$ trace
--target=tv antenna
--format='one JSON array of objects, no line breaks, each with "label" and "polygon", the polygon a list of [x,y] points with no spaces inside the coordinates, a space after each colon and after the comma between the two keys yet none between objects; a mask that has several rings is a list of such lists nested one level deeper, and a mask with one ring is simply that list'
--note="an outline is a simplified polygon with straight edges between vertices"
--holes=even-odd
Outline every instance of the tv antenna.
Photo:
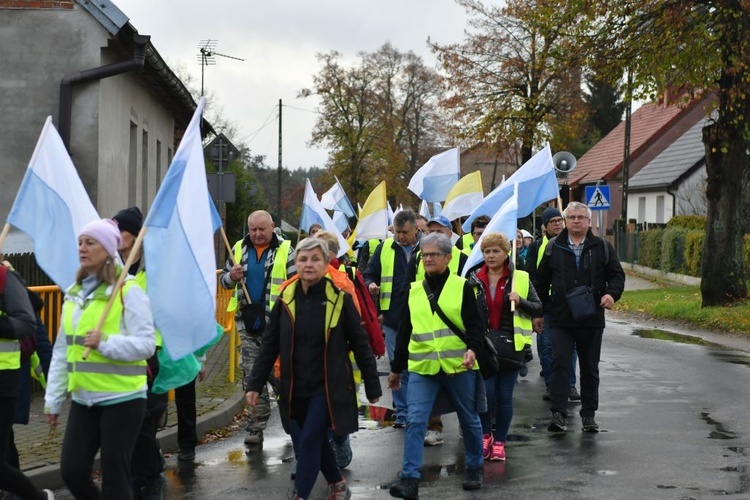
[{"label": "tv antenna", "polygon": [[218,40],[207,39],[205,40],[201,40],[198,47],[199,51],[197,58],[201,65],[201,96],[204,96],[204,76],[205,66],[216,65],[215,56],[223,57],[240,61],[244,61],[245,59],[216,52],[215,50]]}]

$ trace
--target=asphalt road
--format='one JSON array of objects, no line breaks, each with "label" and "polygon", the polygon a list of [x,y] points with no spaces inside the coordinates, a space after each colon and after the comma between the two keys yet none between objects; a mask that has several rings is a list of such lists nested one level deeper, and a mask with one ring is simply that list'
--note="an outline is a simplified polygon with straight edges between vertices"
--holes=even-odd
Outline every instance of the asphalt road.
[{"label": "asphalt road", "polygon": [[[552,499],[680,499],[721,497],[750,498],[750,481],[747,470],[750,421],[747,417],[750,387],[746,382],[750,373],[750,342],[741,336],[704,335],[725,345],[711,344],[697,337],[665,332],[611,315],[605,334],[601,366],[600,410],[596,418],[603,430],[598,434],[582,434],[578,417],[569,419],[569,431],[562,435],[549,434],[546,429],[550,416],[547,402],[542,401],[544,386],[537,361],[531,363],[528,377],[520,379],[515,394],[516,408],[507,450],[507,462],[485,463],[485,488],[477,492],[464,492],[460,485],[464,473],[463,448],[455,415],[445,416],[445,445],[425,449],[425,462],[420,494],[423,499],[515,498]],[[179,465],[173,457],[168,458],[168,499],[259,498],[284,498],[293,485],[290,479],[292,448],[274,411],[262,450],[245,450],[242,431],[226,439],[199,447],[195,464]],[[354,460],[344,474],[356,499],[382,499],[391,497],[381,486],[394,479],[400,468],[404,432],[376,419],[362,418],[362,430],[352,437]],[[327,498],[322,476],[311,498]],[[382,406],[365,414],[382,414],[391,401],[383,397]],[[63,491],[56,498],[69,498]],[[388,366],[381,361],[383,373]]]}]

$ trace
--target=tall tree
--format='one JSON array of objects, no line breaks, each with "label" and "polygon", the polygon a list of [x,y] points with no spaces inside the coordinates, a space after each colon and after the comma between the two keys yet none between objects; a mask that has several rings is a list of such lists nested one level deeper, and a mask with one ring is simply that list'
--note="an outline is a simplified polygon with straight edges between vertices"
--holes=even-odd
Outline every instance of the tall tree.
[{"label": "tall tree", "polygon": [[[750,112],[750,3],[744,0],[611,0],[595,3],[593,9],[583,10],[590,2],[575,0],[577,7],[590,14],[588,26],[592,28],[586,41],[591,43],[592,65],[598,65],[602,71],[608,71],[614,82],[629,70],[635,90],[653,97],[662,92],[665,99],[675,91],[690,98],[697,94],[715,92],[718,98],[715,109],[715,118],[702,130],[706,153],[708,215],[703,255],[701,291],[703,306],[722,305],[747,296],[742,255],[743,206],[746,202],[750,177],[748,146],[750,135],[747,118]],[[559,5],[571,3],[566,0],[557,0]]]},{"label": "tall tree", "polygon": [[444,103],[458,122],[459,136],[469,141],[496,144],[500,142],[517,143],[520,147],[522,163],[530,158],[535,145],[550,137],[553,127],[560,132],[567,126],[579,127],[581,118],[580,57],[575,46],[570,43],[572,31],[578,26],[577,11],[542,0],[508,0],[504,6],[486,4],[480,0],[456,0],[471,15],[464,41],[459,44],[448,45],[430,44],[447,74],[448,87],[452,90]]}]

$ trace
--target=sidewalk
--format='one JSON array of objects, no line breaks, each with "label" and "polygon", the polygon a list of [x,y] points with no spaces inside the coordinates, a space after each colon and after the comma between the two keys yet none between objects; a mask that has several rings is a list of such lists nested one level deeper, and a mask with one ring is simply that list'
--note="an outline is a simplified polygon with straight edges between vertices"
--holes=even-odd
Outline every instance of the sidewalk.
[{"label": "sidewalk", "polygon": [[[49,427],[46,423],[43,408],[44,404],[43,393],[39,392],[32,395],[29,425],[14,425],[15,441],[19,451],[21,468],[37,487],[56,489],[64,486],[59,471],[59,460],[69,405],[69,399],[63,408],[58,426],[58,436],[53,439],[49,439]],[[236,371],[234,385],[228,381],[229,338],[226,334],[223,339],[209,351],[206,363],[206,379],[196,384],[197,429],[199,440],[210,430],[224,427],[232,421],[234,415],[242,411],[244,403],[244,393],[241,387],[241,373]],[[162,449],[165,453],[176,451],[177,445],[176,435],[177,431],[176,409],[173,400],[168,405],[167,426],[158,433]]]}]

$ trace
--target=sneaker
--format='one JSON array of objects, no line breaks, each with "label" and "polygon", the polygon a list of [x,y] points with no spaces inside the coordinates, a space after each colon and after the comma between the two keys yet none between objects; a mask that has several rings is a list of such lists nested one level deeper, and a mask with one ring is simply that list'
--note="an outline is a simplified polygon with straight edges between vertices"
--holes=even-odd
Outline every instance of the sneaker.
[{"label": "sneaker", "polygon": [[481,488],[483,484],[483,468],[481,467],[477,469],[467,469],[465,479],[462,484],[463,490],[477,490]]},{"label": "sneaker", "polygon": [[419,500],[419,478],[407,478],[403,477],[399,474],[397,481],[390,486],[389,491],[390,495],[394,497],[407,499],[408,500]]},{"label": "sneaker", "polygon": [[351,463],[353,456],[352,450],[348,434],[343,440],[337,441],[334,439],[331,444],[335,455],[337,466],[341,469],[346,468]]},{"label": "sneaker", "polygon": [[181,462],[187,462],[194,461],[195,459],[195,450],[193,449],[185,449],[179,451],[177,459]]},{"label": "sneaker", "polygon": [[405,417],[401,415],[397,415],[394,420],[392,426],[395,428],[405,428],[406,426],[406,417]]},{"label": "sneaker", "polygon": [[568,400],[570,401],[568,402],[579,402],[581,399],[581,397],[575,386],[570,388]]},{"label": "sneaker", "polygon": [[563,432],[567,430],[565,419],[565,414],[558,412],[554,412],[552,420],[548,427],[548,431],[553,432]]},{"label": "sneaker", "polygon": [[264,439],[263,435],[263,431],[257,430],[251,430],[247,432],[247,433],[244,439],[244,444],[249,445],[262,445]]},{"label": "sneaker", "polygon": [[54,500],[55,498],[54,492],[48,489],[44,489],[43,492],[46,496],[46,500]]},{"label": "sneaker", "polygon": [[328,488],[328,500],[349,500],[351,497],[351,491],[348,489],[346,481],[342,477],[341,481],[334,483],[329,483]]},{"label": "sneaker", "polygon": [[599,433],[599,427],[593,417],[582,417],[582,431],[588,433]]},{"label": "sneaker", "polygon": [[483,434],[483,459],[489,459],[494,441],[494,437],[492,433],[488,434]]},{"label": "sneaker", "polygon": [[442,432],[435,430],[430,430],[428,429],[425,434],[424,441],[424,445],[429,446],[434,446],[439,445],[444,443]]},{"label": "sneaker", "polygon": [[549,386],[547,386],[543,395],[542,399],[545,401],[550,401],[551,397],[550,393],[550,389]]},{"label": "sneaker", "polygon": [[505,446],[503,442],[496,441],[492,446],[490,457],[490,461],[505,461],[506,457]]}]

